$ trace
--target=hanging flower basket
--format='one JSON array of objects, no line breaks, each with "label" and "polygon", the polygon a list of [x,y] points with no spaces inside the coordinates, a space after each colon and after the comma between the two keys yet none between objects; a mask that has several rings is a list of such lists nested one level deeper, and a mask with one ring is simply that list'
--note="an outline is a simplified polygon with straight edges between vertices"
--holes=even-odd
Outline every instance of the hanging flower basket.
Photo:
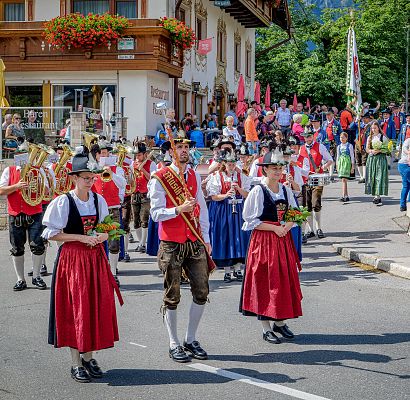
[{"label": "hanging flower basket", "polygon": [[109,47],[121,37],[125,30],[130,24],[127,18],[106,14],[100,15],[91,13],[86,16],[76,13],[54,18],[44,23],[44,31],[43,35],[46,41],[51,45],[63,50],[72,48],[80,48],[90,50],[97,46],[105,45]]},{"label": "hanging flower basket", "polygon": [[160,20],[160,25],[170,32],[171,36],[171,41],[175,46],[180,47],[184,50],[191,49],[195,45],[196,37],[194,31],[190,27],[186,26],[183,22],[178,20],[174,18],[162,17]]}]

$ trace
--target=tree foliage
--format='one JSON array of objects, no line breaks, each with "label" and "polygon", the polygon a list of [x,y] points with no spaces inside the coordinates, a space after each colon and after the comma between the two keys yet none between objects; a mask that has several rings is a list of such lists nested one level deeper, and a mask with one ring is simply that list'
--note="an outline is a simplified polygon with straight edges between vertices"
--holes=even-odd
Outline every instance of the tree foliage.
[{"label": "tree foliage", "polygon": [[[258,29],[256,35],[256,78],[264,85],[271,84],[271,98],[277,100],[283,97],[290,99],[295,92],[302,98],[309,97],[312,102],[339,106],[343,107],[346,102],[345,90],[347,57],[347,32],[352,20],[348,9],[323,9],[319,19],[313,12],[313,7],[301,6],[300,0],[294,0],[289,3],[295,32],[291,41],[260,56],[257,53],[286,38],[288,34],[275,25],[264,29]],[[392,101],[400,102],[404,101],[406,50],[406,27],[410,25],[410,2],[406,0],[356,0],[353,14],[362,79],[362,99],[373,104],[379,99],[382,104]]]}]

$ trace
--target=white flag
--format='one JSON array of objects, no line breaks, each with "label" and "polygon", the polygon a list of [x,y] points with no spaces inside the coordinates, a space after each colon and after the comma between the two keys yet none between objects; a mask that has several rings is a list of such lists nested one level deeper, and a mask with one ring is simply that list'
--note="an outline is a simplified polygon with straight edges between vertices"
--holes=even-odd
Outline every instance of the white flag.
[{"label": "white flag", "polygon": [[355,34],[353,26],[350,26],[348,33],[347,63],[346,94],[348,98],[348,106],[353,109],[359,114],[361,110],[362,106],[361,87],[361,78],[359,62]]}]

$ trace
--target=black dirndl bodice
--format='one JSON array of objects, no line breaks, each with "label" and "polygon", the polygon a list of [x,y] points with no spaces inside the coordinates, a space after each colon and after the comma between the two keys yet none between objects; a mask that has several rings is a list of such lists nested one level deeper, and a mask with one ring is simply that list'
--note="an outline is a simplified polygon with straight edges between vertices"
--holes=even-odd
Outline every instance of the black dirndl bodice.
[{"label": "black dirndl bodice", "polygon": [[284,186],[282,187],[284,199],[280,199],[276,201],[273,200],[267,189],[264,185],[259,185],[262,189],[264,197],[263,208],[263,213],[259,216],[259,220],[265,222],[281,222],[283,219],[283,215],[285,214],[289,207],[287,192]]}]

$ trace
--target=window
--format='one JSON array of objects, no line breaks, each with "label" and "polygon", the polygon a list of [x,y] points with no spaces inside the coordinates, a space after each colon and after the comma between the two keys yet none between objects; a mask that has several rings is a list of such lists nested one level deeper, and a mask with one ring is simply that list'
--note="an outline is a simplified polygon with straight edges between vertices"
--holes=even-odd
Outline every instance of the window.
[{"label": "window", "polygon": [[72,12],[77,13],[77,12],[87,16],[88,13],[99,14],[103,14],[108,12],[112,14],[117,14],[124,17],[129,18],[137,18],[137,0],[72,0]]},{"label": "window", "polygon": [[235,49],[234,47],[235,52],[234,56],[235,70],[236,72],[240,72],[241,70],[241,43],[236,42],[235,45]]},{"label": "window", "polygon": [[196,21],[196,36],[198,40],[202,40],[203,39],[202,32],[202,20],[199,18],[197,18]]},{"label": "window", "polygon": [[187,97],[188,93],[187,91],[179,90],[179,116],[180,120],[182,120],[187,111]]},{"label": "window", "polygon": [[5,2],[3,8],[4,6],[3,13],[3,18],[1,18],[5,21],[25,21],[25,2],[23,1],[17,2],[19,1],[14,1],[16,2]]},{"label": "window", "polygon": [[185,9],[181,8],[180,8],[179,12],[180,16],[179,14],[179,20],[185,23],[186,25],[186,13]]},{"label": "window", "polygon": [[115,13],[121,16],[123,16],[127,18],[133,19],[137,18],[137,4],[135,0],[129,0],[127,1],[116,1],[116,9]]},{"label": "window", "polygon": [[217,60],[223,62],[225,61],[224,52],[225,54],[225,45],[224,36],[223,32],[218,31],[217,38]]},{"label": "window", "polygon": [[247,49],[246,52],[246,67],[245,65],[246,75],[247,77],[251,77],[251,50]]}]

